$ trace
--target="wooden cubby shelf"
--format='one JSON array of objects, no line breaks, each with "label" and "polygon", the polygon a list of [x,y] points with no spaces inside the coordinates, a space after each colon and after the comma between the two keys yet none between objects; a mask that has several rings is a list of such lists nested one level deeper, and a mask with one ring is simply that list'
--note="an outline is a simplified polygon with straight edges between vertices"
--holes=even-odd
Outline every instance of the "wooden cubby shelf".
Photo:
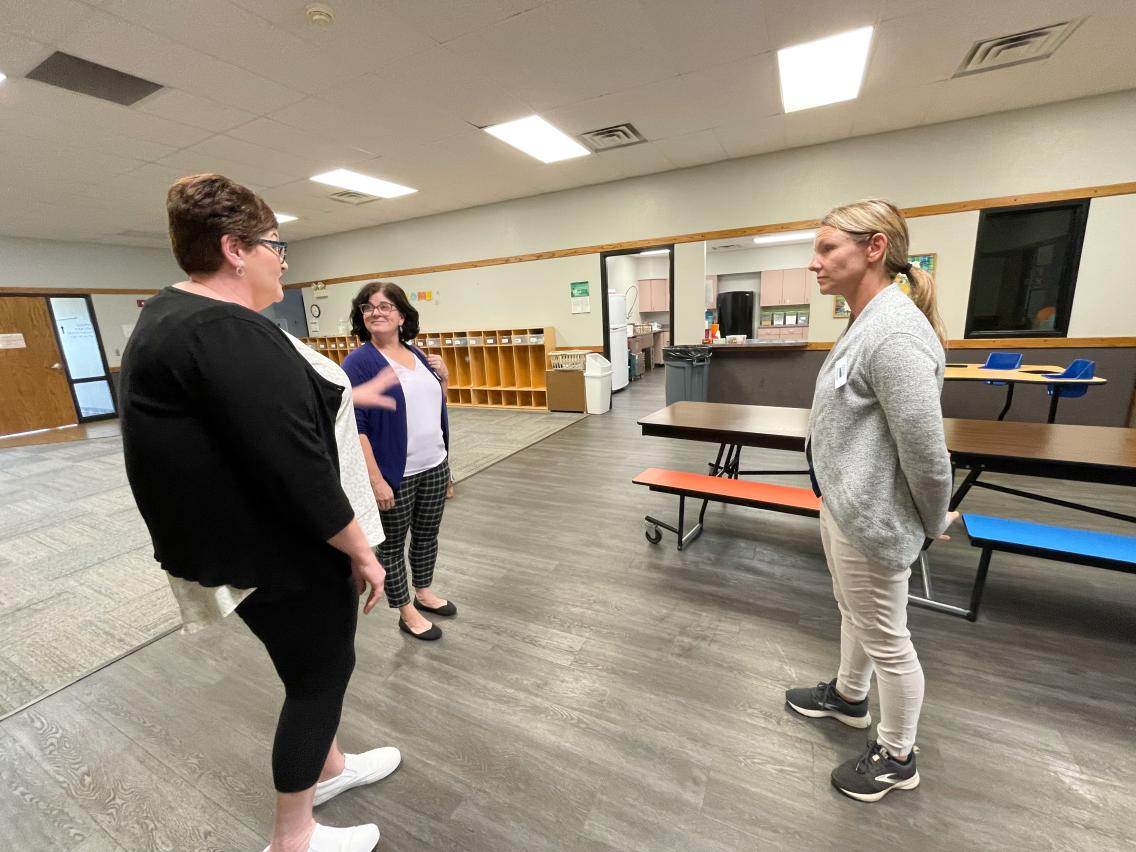
[{"label": "wooden cubby shelf", "polygon": [[[441,355],[449,374],[447,405],[458,406],[547,410],[545,372],[550,366],[550,353],[555,350],[555,330],[550,327],[535,328],[493,329],[421,332],[414,342],[424,353]],[[304,337],[305,342],[340,365],[358,343],[352,336]]]}]

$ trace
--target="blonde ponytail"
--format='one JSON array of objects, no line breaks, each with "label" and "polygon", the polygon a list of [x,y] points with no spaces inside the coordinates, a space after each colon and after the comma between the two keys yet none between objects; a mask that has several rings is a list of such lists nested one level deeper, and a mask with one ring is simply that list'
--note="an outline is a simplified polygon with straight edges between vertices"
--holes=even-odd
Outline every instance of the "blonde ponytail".
[{"label": "blonde ponytail", "polygon": [[933,276],[929,273],[916,266],[911,265],[909,270],[904,273],[908,281],[910,290],[909,294],[912,300],[929,321],[933,330],[945,349],[947,348],[947,337],[945,327],[937,307],[936,292],[936,286]]},{"label": "blonde ponytail", "polygon": [[832,209],[822,220],[821,224],[846,233],[858,241],[867,242],[873,234],[880,233],[887,237],[887,252],[884,260],[886,271],[894,278],[901,275],[906,277],[909,295],[925,316],[945,349],[947,345],[946,329],[937,308],[935,283],[932,275],[908,262],[909,236],[905,220],[897,205],[884,199],[868,199]]}]

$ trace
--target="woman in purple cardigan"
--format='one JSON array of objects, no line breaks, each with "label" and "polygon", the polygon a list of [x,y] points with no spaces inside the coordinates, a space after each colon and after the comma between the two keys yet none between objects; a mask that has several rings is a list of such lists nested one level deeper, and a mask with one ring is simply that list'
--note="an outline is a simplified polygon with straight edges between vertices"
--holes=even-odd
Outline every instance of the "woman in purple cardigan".
[{"label": "woman in purple cardigan", "polygon": [[[342,364],[353,385],[364,384],[389,366],[400,380],[388,393],[398,404],[394,410],[356,408],[356,419],[363,451],[387,539],[375,550],[386,570],[385,591],[390,607],[400,610],[399,629],[418,640],[437,640],[443,632],[422,614],[456,615],[456,605],[437,596],[431,588],[438,547],[437,541],[450,475],[448,460],[448,421],[445,399],[449,373],[439,355],[427,356],[411,343],[419,331],[419,316],[400,287],[391,282],[372,282],[365,285],[352,301],[351,320],[353,333],[362,343]],[[414,590],[413,599],[407,588],[404,549],[408,530],[410,534],[409,559]]]}]

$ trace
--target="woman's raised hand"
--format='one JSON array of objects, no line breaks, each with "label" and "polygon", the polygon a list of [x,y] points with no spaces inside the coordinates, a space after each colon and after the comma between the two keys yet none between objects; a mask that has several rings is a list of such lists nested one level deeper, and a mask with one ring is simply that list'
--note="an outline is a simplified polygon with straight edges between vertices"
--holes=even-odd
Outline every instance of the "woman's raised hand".
[{"label": "woman's raised hand", "polygon": [[361,408],[378,408],[394,410],[397,406],[396,400],[386,392],[393,386],[398,383],[397,375],[392,368],[386,367],[374,378],[352,388],[352,401],[355,406]]}]

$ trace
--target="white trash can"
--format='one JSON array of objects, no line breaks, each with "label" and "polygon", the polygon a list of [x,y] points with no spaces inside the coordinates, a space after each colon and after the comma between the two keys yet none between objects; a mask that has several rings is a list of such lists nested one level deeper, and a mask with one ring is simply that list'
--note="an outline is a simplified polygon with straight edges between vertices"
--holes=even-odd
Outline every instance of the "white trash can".
[{"label": "white trash can", "polygon": [[587,414],[601,414],[610,411],[612,390],[612,367],[610,362],[600,354],[590,353],[586,356],[584,376],[585,380]]}]

